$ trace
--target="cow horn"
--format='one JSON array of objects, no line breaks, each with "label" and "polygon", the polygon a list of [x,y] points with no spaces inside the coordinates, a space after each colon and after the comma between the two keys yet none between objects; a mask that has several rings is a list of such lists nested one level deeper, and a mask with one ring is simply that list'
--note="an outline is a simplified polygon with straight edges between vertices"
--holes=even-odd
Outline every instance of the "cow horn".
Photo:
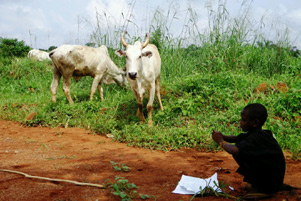
[{"label": "cow horn", "polygon": [[129,45],[125,42],[124,36],[127,32],[128,31],[123,31],[123,33],[121,35],[121,40],[122,44],[125,48]]},{"label": "cow horn", "polygon": [[142,46],[142,49],[146,47],[149,43],[150,39],[150,37],[148,33],[146,33],[146,39]]}]

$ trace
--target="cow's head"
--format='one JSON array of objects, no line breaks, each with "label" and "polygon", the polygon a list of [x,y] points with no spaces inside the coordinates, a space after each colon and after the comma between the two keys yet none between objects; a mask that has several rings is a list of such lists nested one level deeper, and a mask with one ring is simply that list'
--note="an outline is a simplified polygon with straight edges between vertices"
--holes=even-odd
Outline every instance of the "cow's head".
[{"label": "cow's head", "polygon": [[146,38],[145,42],[142,43],[138,41],[135,42],[134,45],[129,45],[125,42],[124,35],[128,32],[124,31],[121,36],[121,40],[122,44],[126,49],[125,51],[121,50],[122,49],[115,51],[115,54],[121,57],[126,56],[126,70],[127,74],[130,79],[134,80],[138,77],[140,72],[141,74],[141,70],[143,66],[142,59],[144,57],[148,57],[149,59],[152,55],[152,51],[143,51],[143,50],[149,43],[150,38],[149,34],[146,34]]},{"label": "cow's head", "polygon": [[116,66],[116,68],[108,70],[106,70],[105,75],[107,76],[104,76],[103,83],[108,84],[116,83],[118,85],[122,87],[126,87],[128,85],[128,81],[126,77],[127,76],[126,67],[125,69],[121,69]]}]

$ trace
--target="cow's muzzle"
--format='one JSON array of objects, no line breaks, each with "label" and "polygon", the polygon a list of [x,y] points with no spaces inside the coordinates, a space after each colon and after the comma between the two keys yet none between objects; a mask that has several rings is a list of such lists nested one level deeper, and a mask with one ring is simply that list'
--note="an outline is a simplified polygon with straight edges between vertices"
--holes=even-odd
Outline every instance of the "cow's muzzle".
[{"label": "cow's muzzle", "polygon": [[129,72],[128,75],[130,79],[135,80],[137,77],[137,72]]}]

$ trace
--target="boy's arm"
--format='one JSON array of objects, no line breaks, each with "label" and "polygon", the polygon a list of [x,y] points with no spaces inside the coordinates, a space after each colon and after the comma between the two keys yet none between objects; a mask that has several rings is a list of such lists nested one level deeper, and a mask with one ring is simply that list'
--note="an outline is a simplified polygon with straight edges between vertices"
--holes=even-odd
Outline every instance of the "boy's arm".
[{"label": "boy's arm", "polygon": [[220,141],[219,137],[220,138],[222,138],[222,140],[232,143],[233,143],[237,142],[238,138],[237,136],[226,136],[224,135],[220,132],[218,132],[214,130],[212,133],[212,138],[217,142],[215,139],[215,138],[219,138],[216,140]]},{"label": "boy's arm", "polygon": [[239,150],[237,146],[226,143],[229,142],[236,142],[237,140],[237,136],[224,136],[221,132],[213,131],[212,133],[212,137],[214,141],[218,143],[224,150],[233,155],[237,155],[239,152]]},{"label": "boy's arm", "polygon": [[239,151],[238,147],[235,145],[229,144],[227,143],[223,145],[222,148],[227,152],[233,155],[238,155]]},{"label": "boy's arm", "polygon": [[223,139],[228,142],[233,143],[237,142],[238,138],[237,136],[224,136],[223,134]]}]

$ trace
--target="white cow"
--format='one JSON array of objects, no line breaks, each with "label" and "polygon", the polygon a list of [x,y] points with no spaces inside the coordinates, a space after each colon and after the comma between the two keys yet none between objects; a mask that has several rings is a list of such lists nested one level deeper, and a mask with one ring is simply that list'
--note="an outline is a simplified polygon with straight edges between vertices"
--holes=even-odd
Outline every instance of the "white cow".
[{"label": "white cow", "polygon": [[125,41],[124,36],[127,32],[123,32],[121,36],[121,41],[123,45],[126,49],[125,51],[119,50],[115,52],[119,57],[126,56],[126,70],[128,79],[131,86],[132,91],[136,99],[138,105],[137,116],[140,117],[141,122],[144,122],[145,120],[143,113],[143,97],[146,91],[150,92],[149,93],[149,98],[147,106],[148,116],[148,125],[150,126],[153,124],[152,119],[152,115],[153,103],[155,94],[156,94],[161,110],[163,110],[160,93],[160,79],[161,63],[161,59],[157,47],[154,45],[149,43],[150,38],[148,34],[146,34],[146,41],[142,44],[138,41],[133,44],[135,45],[128,45]]},{"label": "white cow", "polygon": [[28,54],[28,58],[35,59],[39,61],[47,60],[51,60],[49,56],[49,53],[41,50],[35,49],[33,49],[29,51]]},{"label": "white cow", "polygon": [[59,83],[61,76],[63,76],[63,90],[70,104],[74,104],[70,94],[71,77],[74,77],[77,82],[81,77],[86,76],[90,76],[94,78],[93,83],[91,89],[90,100],[92,100],[97,88],[100,94],[101,100],[103,100],[103,90],[101,84],[106,83],[110,84],[110,83],[114,82],[121,86],[127,85],[128,81],[127,82],[125,71],[118,68],[110,58],[109,56],[107,47],[104,45],[98,48],[94,48],[85,46],[75,45],[63,45],[51,51],[49,55],[52,60],[53,66],[53,80],[51,85],[52,101],[56,103],[56,94]]}]

